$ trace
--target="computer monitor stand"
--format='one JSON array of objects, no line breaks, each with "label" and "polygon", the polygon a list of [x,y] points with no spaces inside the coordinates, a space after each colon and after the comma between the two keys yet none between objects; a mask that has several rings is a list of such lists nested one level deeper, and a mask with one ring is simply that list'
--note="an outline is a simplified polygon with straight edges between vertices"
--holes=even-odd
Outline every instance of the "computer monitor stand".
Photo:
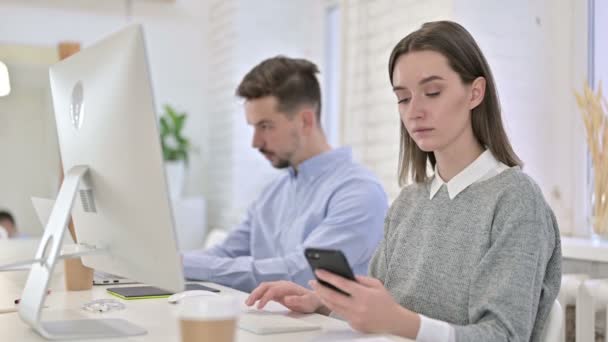
[{"label": "computer monitor stand", "polygon": [[[76,195],[79,190],[87,190],[88,186],[88,166],[75,166],[67,172],[35,256],[35,261],[31,267],[19,306],[19,316],[38,333],[46,339],[85,339],[119,337],[145,335],[147,331],[122,319],[94,319],[47,321],[41,319],[42,309],[47,293],[47,289],[56,263],[67,255],[60,255],[63,239]],[[75,256],[103,252],[105,249],[92,246],[84,246],[88,251],[72,254]]]}]

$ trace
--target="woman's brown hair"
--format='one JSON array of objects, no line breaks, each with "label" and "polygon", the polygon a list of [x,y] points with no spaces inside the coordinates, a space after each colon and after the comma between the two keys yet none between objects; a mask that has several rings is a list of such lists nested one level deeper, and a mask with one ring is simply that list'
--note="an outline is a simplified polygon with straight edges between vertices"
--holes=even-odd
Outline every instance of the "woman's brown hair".
[{"label": "woman's brown hair", "polygon": [[[395,63],[399,57],[410,52],[419,51],[434,51],[439,53],[447,59],[450,66],[459,76],[463,84],[471,84],[477,77],[484,77],[486,81],[485,97],[480,104],[472,110],[471,117],[473,133],[480,144],[491,151],[495,158],[508,166],[523,166],[522,162],[513,150],[503,126],[500,105],[493,77],[487,62],[478,45],[468,31],[459,24],[448,21],[437,21],[423,24],[421,28],[411,33],[397,43],[390,56],[389,63],[389,76],[392,86]],[[398,174],[400,187],[406,184],[410,173],[414,182],[424,182],[428,180],[427,169],[427,159],[434,168],[436,163],[433,152],[424,152],[418,147],[401,122],[401,139]]]}]

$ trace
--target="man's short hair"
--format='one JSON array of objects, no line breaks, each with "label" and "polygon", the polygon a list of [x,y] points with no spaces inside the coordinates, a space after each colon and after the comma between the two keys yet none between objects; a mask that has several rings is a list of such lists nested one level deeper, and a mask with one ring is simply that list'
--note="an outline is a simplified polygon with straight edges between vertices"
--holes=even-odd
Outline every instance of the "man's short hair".
[{"label": "man's short hair", "polygon": [[281,56],[277,56],[264,60],[247,73],[239,85],[236,91],[236,95],[247,100],[256,99],[268,96],[275,96],[278,101],[278,110],[289,115],[295,114],[295,111],[302,105],[311,105],[315,107],[316,117],[320,127],[321,99],[321,95],[319,83],[315,75],[319,73],[318,67],[313,63],[304,59],[298,59]]},{"label": "man's short hair", "polygon": [[6,211],[0,211],[0,221],[7,220],[11,222],[14,227],[16,225],[15,222],[14,218],[10,212]]}]

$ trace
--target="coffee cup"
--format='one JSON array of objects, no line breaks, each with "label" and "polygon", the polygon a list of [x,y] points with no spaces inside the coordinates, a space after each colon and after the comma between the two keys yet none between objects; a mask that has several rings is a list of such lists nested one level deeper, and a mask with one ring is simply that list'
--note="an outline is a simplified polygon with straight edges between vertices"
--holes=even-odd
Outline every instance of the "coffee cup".
[{"label": "coffee cup", "polygon": [[181,342],[234,342],[236,339],[237,322],[241,309],[237,298],[229,295],[222,295],[218,296],[206,296],[186,298],[180,302],[179,313],[178,312],[181,338]]}]

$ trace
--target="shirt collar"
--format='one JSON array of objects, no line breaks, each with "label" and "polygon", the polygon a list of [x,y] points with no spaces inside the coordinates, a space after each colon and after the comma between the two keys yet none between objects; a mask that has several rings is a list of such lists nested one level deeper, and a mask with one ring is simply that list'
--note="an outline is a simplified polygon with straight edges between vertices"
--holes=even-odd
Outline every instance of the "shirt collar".
[{"label": "shirt collar", "polygon": [[435,174],[431,183],[430,192],[430,200],[434,197],[444,183],[446,184],[448,193],[450,199],[454,198],[461,192],[469,186],[482,178],[490,171],[494,168],[498,167],[499,162],[493,155],[490,150],[485,150],[479,157],[459,173],[446,183],[442,180],[437,170],[437,165],[435,165]]},{"label": "shirt collar", "polygon": [[329,168],[334,168],[338,165],[352,160],[352,151],[350,147],[339,147],[314,156],[304,161],[298,165],[298,169],[297,174],[293,167],[289,167],[288,171],[292,178],[302,178],[307,179],[314,178],[322,173]]}]

